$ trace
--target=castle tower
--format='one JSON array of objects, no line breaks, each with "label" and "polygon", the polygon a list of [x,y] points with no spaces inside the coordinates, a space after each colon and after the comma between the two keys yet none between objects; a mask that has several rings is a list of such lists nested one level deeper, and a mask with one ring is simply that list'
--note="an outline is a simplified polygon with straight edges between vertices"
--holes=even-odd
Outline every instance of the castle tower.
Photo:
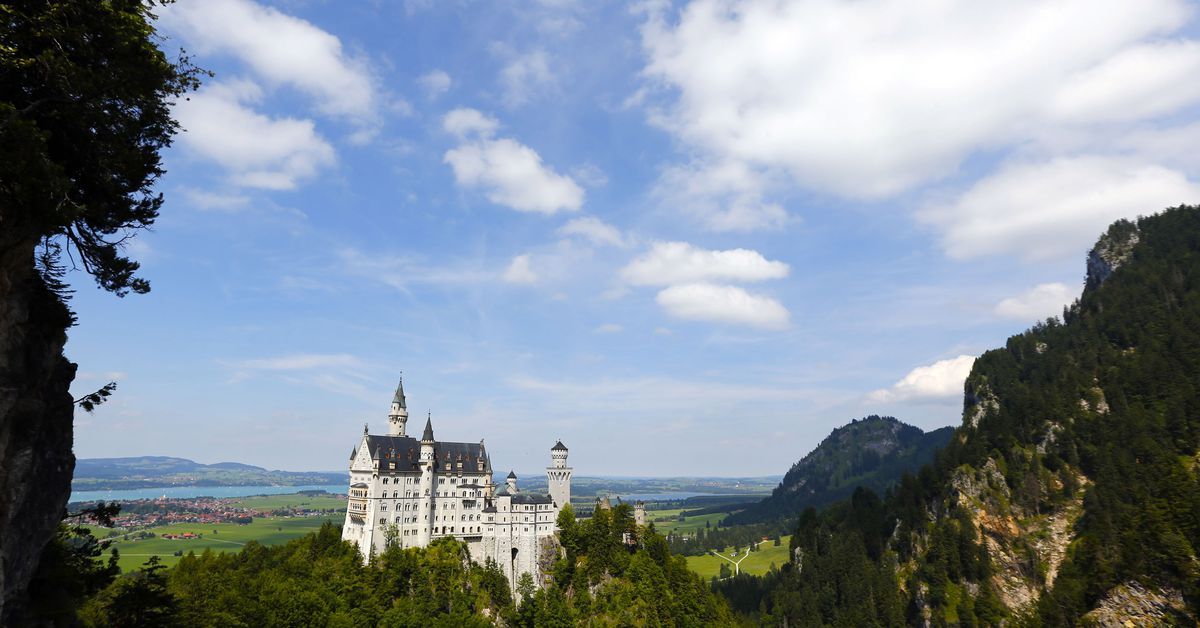
[{"label": "castle tower", "polygon": [[391,405],[388,418],[389,422],[389,435],[394,436],[405,436],[406,424],[408,417],[406,406],[406,402],[403,385],[402,375],[400,381],[394,395]]},{"label": "castle tower", "polygon": [[557,508],[560,509],[570,502],[571,491],[570,486],[571,477],[573,469],[567,466],[568,448],[559,440],[551,449],[551,466],[547,467],[547,475],[549,492]]},{"label": "castle tower", "polygon": [[636,500],[634,508],[634,512],[635,526],[642,527],[646,525],[646,516],[645,505],[642,500]]},{"label": "castle tower", "polygon": [[517,483],[517,477],[514,471],[510,471],[506,479],[506,487],[508,495],[514,495],[518,492]]},{"label": "castle tower", "polygon": [[433,497],[435,456],[435,443],[431,421],[431,416],[427,416],[427,422],[420,443],[420,455],[419,466],[421,471],[420,486],[420,498],[419,503],[421,518],[418,522],[418,546],[423,547],[429,544],[434,523],[433,518]]}]

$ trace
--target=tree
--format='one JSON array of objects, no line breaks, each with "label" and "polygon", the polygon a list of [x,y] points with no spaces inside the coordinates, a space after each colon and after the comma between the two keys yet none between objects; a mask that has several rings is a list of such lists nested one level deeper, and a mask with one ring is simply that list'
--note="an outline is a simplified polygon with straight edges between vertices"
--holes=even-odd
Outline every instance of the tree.
[{"label": "tree", "polygon": [[181,55],[173,61],[162,52],[153,23],[156,0],[17,0],[0,2],[0,383],[0,492],[7,499],[0,520],[0,624],[15,623],[28,582],[65,509],[74,462],[70,387],[76,367],[63,356],[67,329],[75,320],[66,303],[70,293],[64,278],[66,270],[79,268],[92,275],[99,287],[120,296],[149,291],[149,282],[135,275],[139,265],[124,254],[124,246],[137,230],[153,225],[164,199],[153,187],[163,172],[159,155],[179,128],[170,115],[169,103],[196,87],[203,73]]}]

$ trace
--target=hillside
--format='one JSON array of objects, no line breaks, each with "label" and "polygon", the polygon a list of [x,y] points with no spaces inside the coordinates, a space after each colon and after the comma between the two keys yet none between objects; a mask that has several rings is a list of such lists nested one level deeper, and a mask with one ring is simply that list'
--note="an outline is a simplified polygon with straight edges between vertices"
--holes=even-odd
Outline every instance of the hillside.
[{"label": "hillside", "polygon": [[233,462],[224,462],[208,465],[181,458],[159,456],[77,459],[72,491],[111,490],[181,486],[228,486],[283,485],[291,486],[337,483],[345,481],[345,473],[295,472],[264,469],[256,466]]},{"label": "hillside", "polygon": [[837,428],[814,449],[793,465],[769,497],[749,508],[727,518],[725,524],[747,524],[795,517],[807,507],[821,507],[850,496],[856,487],[864,486],[881,493],[896,482],[905,472],[914,470],[931,461],[936,450],[945,445],[954,430],[949,426],[928,433],[893,418],[872,415]]},{"label": "hillside", "polygon": [[1060,320],[1048,320],[978,358],[967,380],[963,422],[935,463],[904,479],[886,501],[865,490],[819,514],[806,510],[792,540],[797,563],[764,578],[742,578],[723,587],[739,609],[791,624],[892,625],[896,623],[990,625],[1012,618],[1031,625],[1195,625],[1200,597],[1200,347],[1200,208],[1184,206],[1136,221],[1114,223],[1089,254],[1086,289]]}]

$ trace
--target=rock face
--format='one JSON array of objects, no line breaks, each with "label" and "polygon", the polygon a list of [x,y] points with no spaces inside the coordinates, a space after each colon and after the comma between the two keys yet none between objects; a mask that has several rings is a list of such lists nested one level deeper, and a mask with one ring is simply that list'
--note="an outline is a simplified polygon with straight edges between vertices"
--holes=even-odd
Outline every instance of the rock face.
[{"label": "rock face", "polygon": [[73,403],[69,388],[77,368],[62,355],[71,316],[63,304],[45,287],[32,265],[34,243],[6,241],[0,231],[0,626],[17,624],[22,597],[43,550],[64,514],[73,468]]},{"label": "rock face", "polygon": [[1109,590],[1101,600],[1097,607],[1082,617],[1081,625],[1105,628],[1122,628],[1138,626],[1196,625],[1196,618],[1188,613],[1186,604],[1181,593],[1173,589],[1150,589],[1135,581],[1129,581]]},{"label": "rock face", "polygon": [[1141,239],[1136,225],[1128,221],[1122,220],[1113,223],[1105,234],[1100,238],[1095,246],[1089,253],[1087,261],[1087,274],[1086,287],[1091,290],[1100,286],[1113,272],[1127,261],[1132,254],[1134,248]]}]

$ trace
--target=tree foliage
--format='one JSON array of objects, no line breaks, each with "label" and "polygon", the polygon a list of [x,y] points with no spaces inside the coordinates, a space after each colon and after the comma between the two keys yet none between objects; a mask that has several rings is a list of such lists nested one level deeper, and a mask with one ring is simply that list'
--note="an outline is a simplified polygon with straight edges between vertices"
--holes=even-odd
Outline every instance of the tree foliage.
[{"label": "tree foliage", "polygon": [[62,257],[92,275],[100,287],[119,295],[150,290],[148,282],[136,276],[139,264],[125,256],[123,245],[136,230],[151,226],[157,217],[164,198],[152,188],[163,172],[160,155],[179,128],[169,110],[170,102],[196,87],[203,72],[191,65],[185,55],[170,60],[160,48],[161,40],[153,27],[155,0],[56,1],[52,0],[19,0],[0,3],[0,224],[5,247],[37,243],[40,247],[37,266],[48,286],[61,288]]}]

